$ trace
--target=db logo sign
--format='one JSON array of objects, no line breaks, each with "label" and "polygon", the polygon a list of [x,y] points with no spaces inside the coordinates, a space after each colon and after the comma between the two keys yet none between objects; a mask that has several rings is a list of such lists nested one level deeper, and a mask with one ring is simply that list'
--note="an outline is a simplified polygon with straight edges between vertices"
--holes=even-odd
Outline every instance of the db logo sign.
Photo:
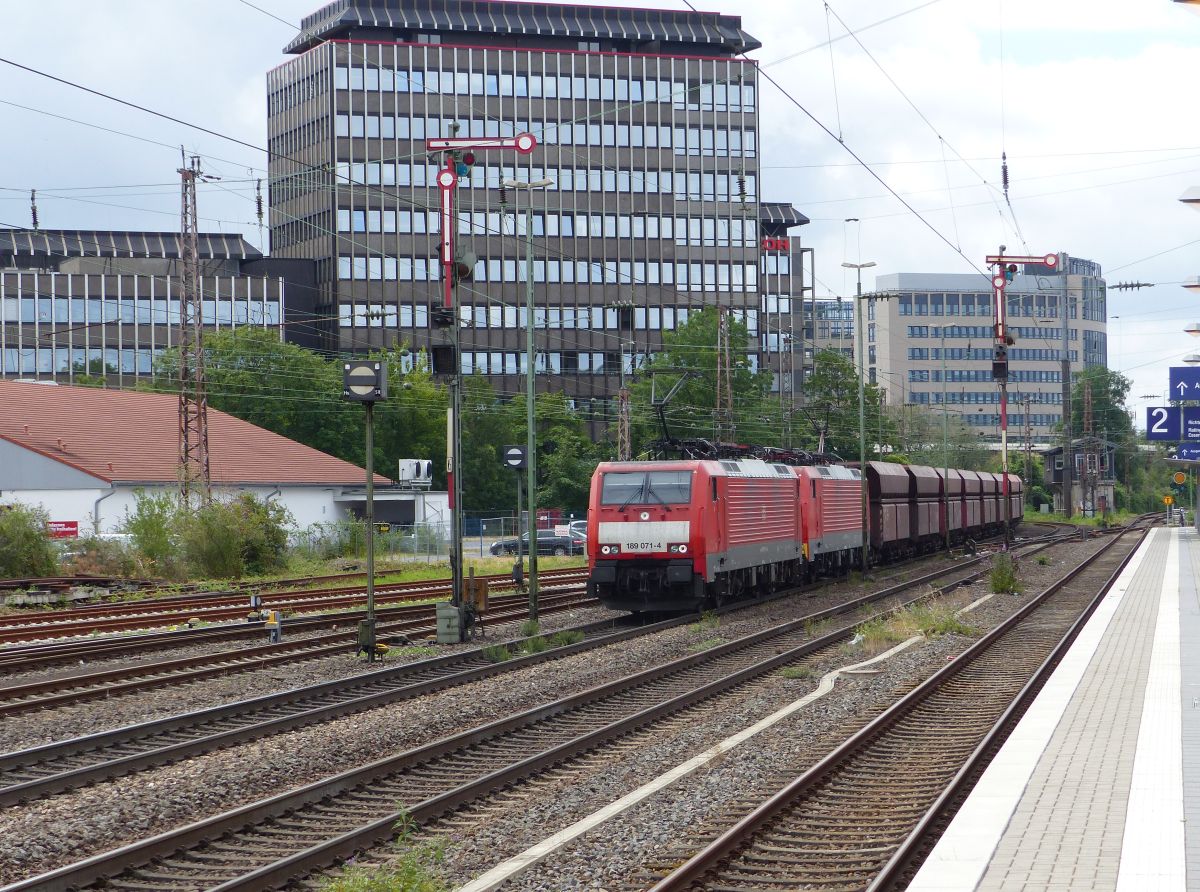
[{"label": "db logo sign", "polygon": [[788,251],[790,246],[788,238],[763,238],[761,245],[762,250],[767,251]]}]

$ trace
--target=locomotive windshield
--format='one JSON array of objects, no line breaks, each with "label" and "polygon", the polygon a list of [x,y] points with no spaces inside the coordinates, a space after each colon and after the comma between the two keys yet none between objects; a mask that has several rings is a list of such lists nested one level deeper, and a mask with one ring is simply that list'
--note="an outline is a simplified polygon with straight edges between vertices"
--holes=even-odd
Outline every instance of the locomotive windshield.
[{"label": "locomotive windshield", "polygon": [[604,474],[602,483],[601,504],[625,507],[632,504],[686,504],[690,502],[691,471],[637,471],[633,472],[609,472]]}]

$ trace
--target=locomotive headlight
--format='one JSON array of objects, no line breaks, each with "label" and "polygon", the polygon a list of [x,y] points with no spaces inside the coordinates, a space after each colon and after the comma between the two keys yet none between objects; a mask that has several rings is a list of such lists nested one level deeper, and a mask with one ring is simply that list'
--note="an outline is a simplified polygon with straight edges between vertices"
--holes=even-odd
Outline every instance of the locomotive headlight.
[{"label": "locomotive headlight", "polygon": [[618,545],[604,545],[599,549],[602,555],[618,554],[620,549]]},{"label": "locomotive headlight", "polygon": [[686,554],[688,551],[688,546],[685,544],[676,544],[674,545],[669,545],[668,549],[669,553],[678,554]]}]

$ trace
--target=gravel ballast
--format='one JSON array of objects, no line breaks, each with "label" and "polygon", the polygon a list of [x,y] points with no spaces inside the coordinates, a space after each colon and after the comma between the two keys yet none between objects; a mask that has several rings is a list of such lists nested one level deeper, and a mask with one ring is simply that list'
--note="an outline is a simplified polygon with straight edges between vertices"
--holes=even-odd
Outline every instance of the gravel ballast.
[{"label": "gravel ballast", "polygon": [[[632,673],[693,651],[703,638],[729,640],[808,613],[865,587],[842,583],[814,595],[781,601],[726,616],[715,631],[686,626],[421,698],[240,746],[7,810],[0,822],[0,881],[11,882],[236,806]],[[819,757],[841,736],[879,711],[892,695],[970,644],[970,640],[946,635],[890,659],[880,674],[839,681],[834,693],[772,730],[574,844],[516,882],[513,888],[620,888],[620,878],[633,876],[656,851],[712,812],[731,788],[742,789],[781,765]],[[502,797],[480,810],[487,821],[472,822],[470,809],[455,818],[454,842],[446,862],[455,881],[464,880],[616,798],[810,690],[816,679],[785,679],[776,675],[756,681],[688,716],[671,730],[653,729],[613,749],[626,757],[597,756],[583,761],[584,769],[566,767],[520,789],[520,805],[506,808]],[[168,702],[154,705],[154,692],[113,702],[115,712],[93,716],[97,728],[134,722],[133,711],[155,716],[267,692],[258,673],[217,680],[233,687],[203,683],[186,688],[186,703],[178,690],[157,692]],[[1056,547],[1046,567],[1026,558],[1020,571],[1028,592],[1038,591],[1102,544],[1094,540]],[[992,599],[972,613],[967,622],[986,629],[1026,602],[1027,596],[1002,595]],[[545,631],[596,619],[598,610],[545,617]],[[272,679],[273,690],[355,673],[343,665],[320,677]],[[33,713],[24,735],[44,740],[67,735],[38,729],[46,719]],[[954,602],[966,604],[982,594],[983,584],[956,592]],[[73,719],[84,720],[102,704],[86,704]],[[294,667],[309,674],[325,660]],[[88,732],[76,723],[70,736]]]}]

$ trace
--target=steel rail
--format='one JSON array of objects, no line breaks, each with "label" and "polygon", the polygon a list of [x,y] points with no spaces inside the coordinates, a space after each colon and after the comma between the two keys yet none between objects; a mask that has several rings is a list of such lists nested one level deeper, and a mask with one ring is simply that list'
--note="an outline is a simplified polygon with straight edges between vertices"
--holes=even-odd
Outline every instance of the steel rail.
[{"label": "steel rail", "polygon": [[[370,845],[391,833],[401,814],[394,809],[397,799],[414,804],[404,813],[422,821],[688,707],[848,638],[862,619],[814,640],[807,637],[809,625],[856,609],[862,598],[799,619],[556,701],[437,742],[154,837],[6,887],[5,892],[36,888],[51,890],[73,888],[170,855],[188,846],[202,845],[210,868],[214,851],[230,851],[245,859],[258,848],[278,849],[287,826],[302,825],[305,839],[320,831],[330,838],[266,864],[252,865],[212,888],[224,889],[260,889]],[[442,779],[419,800],[397,791],[400,777],[440,758],[435,771]],[[888,587],[875,595],[885,597],[968,568],[974,572],[945,586],[953,587],[983,574],[974,570],[977,560],[968,567],[950,567]],[[483,750],[494,743],[502,755],[499,762],[479,768]],[[444,761],[456,753],[466,757],[477,773],[473,780],[459,763]],[[384,797],[374,818],[364,812],[371,796]],[[161,862],[152,872],[157,880],[179,859]],[[349,791],[355,804],[339,805],[331,799]],[[526,747],[538,744],[529,754],[511,754],[522,740]],[[231,833],[243,833],[228,845],[216,841]],[[630,714],[614,720],[624,701]],[[343,830],[348,813],[354,815],[352,827]],[[144,877],[135,881],[139,887],[151,888]],[[120,879],[109,879],[111,888],[121,888]],[[669,689],[652,697],[655,687]],[[556,730],[554,719],[568,723]],[[930,597],[926,592],[906,603]]]},{"label": "steel rail", "polygon": [[[479,668],[480,650],[417,662],[355,677],[292,690],[0,755],[0,805],[7,805],[256,738],[430,692],[452,684],[463,684],[503,671],[538,662],[535,655]],[[981,558],[966,563],[937,570],[841,605],[840,612],[849,612],[869,602],[980,564]],[[553,654],[560,656],[693,622],[690,614],[642,626],[632,632],[580,644],[573,649],[556,649]],[[579,627],[586,634],[614,628],[611,620]],[[284,706],[288,715],[255,721],[249,716],[267,711],[277,712]],[[407,682],[405,679],[434,672],[439,682]],[[353,692],[386,684],[387,690],[355,697]],[[337,704],[322,703],[314,707],[303,706],[311,700],[326,701],[331,694],[341,698]],[[154,741],[163,734],[175,739],[185,730],[189,740],[171,740],[165,745]],[[122,754],[118,759],[104,758],[104,748],[120,747]],[[213,724],[227,725],[236,720],[237,727],[205,732]],[[732,605],[719,612],[732,612],[742,605]],[[452,681],[440,680],[451,672]],[[65,767],[56,769],[55,764],[66,762]],[[133,746],[141,752],[126,752]]]},{"label": "steel rail", "polygon": [[[158,688],[193,682],[204,679],[344,654],[357,645],[357,635],[353,630],[314,638],[200,656],[183,658],[87,674],[27,683],[0,688],[0,717]],[[392,634],[430,635],[435,632],[432,606],[408,618],[383,624],[379,628],[382,637]],[[527,605],[519,598],[513,598],[485,614],[487,621],[495,623],[517,620],[527,615]],[[558,612],[589,603],[578,588],[572,591],[550,593],[546,599],[546,611]]]},{"label": "steel rail", "polygon": [[[653,887],[651,892],[677,892],[705,883],[708,875],[749,845],[756,836],[800,800],[828,782],[841,768],[885,736],[888,731],[951,679],[955,678],[1038,609],[1042,607],[1060,590],[1103,558],[1124,537],[1122,533],[1004,621],[947,665],[928,678],[811,767],[764,802]],[[1079,618],[1070,627],[1068,634],[1075,635],[1095,609],[1145,536],[1145,531]],[[1056,664],[1065,648],[1062,641],[1041,664],[1041,671]],[[1010,716],[1016,712],[1010,704],[1003,714]],[[1030,689],[1028,684],[1022,688],[1022,694]]]},{"label": "steel rail", "polygon": [[[0,643],[33,639],[63,638],[100,631],[119,631],[175,624],[195,618],[204,621],[230,621],[244,618],[248,607],[244,599],[235,600],[223,595],[219,603],[174,604],[164,611],[153,601],[123,602],[62,611],[42,611],[0,616]],[[264,596],[263,607],[299,612],[365,604],[365,592],[356,586],[342,593],[315,591]],[[446,595],[449,587],[439,580],[388,584],[377,587],[377,596],[388,602],[422,600]],[[545,575],[548,582],[575,580],[586,574],[586,569]],[[513,587],[510,577],[495,577],[509,589]]]}]

